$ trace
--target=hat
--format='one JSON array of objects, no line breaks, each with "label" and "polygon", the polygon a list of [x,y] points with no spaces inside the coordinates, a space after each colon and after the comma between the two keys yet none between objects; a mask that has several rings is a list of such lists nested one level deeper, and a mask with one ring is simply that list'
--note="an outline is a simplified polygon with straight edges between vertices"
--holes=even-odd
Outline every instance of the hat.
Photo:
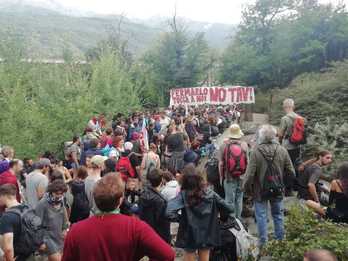
[{"label": "hat", "polygon": [[125,142],[124,147],[125,150],[127,150],[131,151],[133,148],[133,144],[130,142]]},{"label": "hat", "polygon": [[35,168],[38,169],[43,169],[45,167],[50,166],[51,163],[49,159],[47,158],[41,158],[39,161],[34,164]]},{"label": "hat", "polygon": [[232,124],[229,129],[230,133],[229,138],[236,139],[241,139],[244,135],[244,134],[240,128],[241,127],[237,124]]},{"label": "hat", "polygon": [[105,160],[107,160],[107,157],[99,155],[96,155],[91,158],[91,163],[99,167],[102,167],[104,163]]}]

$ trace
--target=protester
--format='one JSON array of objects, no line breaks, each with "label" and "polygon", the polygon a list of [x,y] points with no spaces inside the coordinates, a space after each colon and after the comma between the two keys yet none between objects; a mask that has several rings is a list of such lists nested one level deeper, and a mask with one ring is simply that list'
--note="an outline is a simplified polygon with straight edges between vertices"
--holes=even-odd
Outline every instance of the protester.
[{"label": "protester", "polygon": [[[282,143],[282,144],[287,150],[290,156],[292,163],[296,170],[300,156],[300,147],[301,143],[294,143],[291,138],[293,134],[295,124],[298,119],[304,119],[300,116],[294,112],[295,106],[293,99],[285,99],[283,102],[283,108],[286,114],[286,115],[282,117],[278,133],[279,139]],[[293,194],[294,179],[290,176],[285,178],[285,192],[286,196],[292,196]]]},{"label": "protester", "polygon": [[170,200],[176,197],[180,191],[180,187],[178,182],[173,174],[169,171],[163,171],[162,173],[164,185],[161,191],[161,193],[166,201],[168,202]]},{"label": "protester", "polygon": [[241,141],[241,139],[244,135],[240,128],[238,124],[232,124],[229,129],[229,138],[219,149],[219,170],[220,176],[222,181],[221,184],[224,188],[225,196],[225,200],[230,204],[234,206],[234,216],[241,220],[241,216],[243,207],[243,199],[242,182],[242,178],[245,173],[247,165],[248,145],[246,142]]},{"label": "protester", "polygon": [[335,255],[331,252],[327,250],[321,249],[315,249],[317,250],[313,250],[307,251],[304,255],[304,260],[302,261],[337,261],[337,259]]},{"label": "protester", "polygon": [[81,153],[81,157],[80,161],[81,165],[86,165],[86,157],[92,158],[93,156],[97,155],[101,155],[103,154],[100,148],[99,147],[99,140],[96,138],[92,138],[94,139],[91,139],[89,144],[89,148]]},{"label": "protester", "polygon": [[331,182],[329,200],[329,207],[327,208],[322,207],[319,203],[312,200],[307,200],[306,203],[307,206],[313,209],[322,216],[335,222],[342,223],[348,223],[348,162],[343,162],[339,167],[337,173],[338,179],[336,179]]},{"label": "protester", "polygon": [[46,247],[44,253],[48,255],[48,261],[60,261],[62,253],[65,235],[66,235],[68,227],[68,220],[67,211],[64,205],[64,195],[67,191],[67,187],[63,180],[58,179],[49,184],[47,188],[47,192],[44,197],[40,200],[35,209],[35,214],[41,218],[42,224],[44,228],[44,243]]},{"label": "protester", "polygon": [[70,183],[70,190],[73,197],[73,200],[71,206],[71,212],[69,221],[72,223],[75,223],[84,219],[88,218],[90,214],[90,208],[88,199],[85,188],[85,179],[86,179],[88,175],[88,171],[86,167],[82,166],[77,170],[77,175],[75,179]]},{"label": "protester", "polygon": [[29,174],[26,178],[26,198],[28,205],[32,208],[36,208],[37,205],[39,201],[43,197],[47,187],[49,181],[48,179],[48,175],[50,164],[50,160],[46,159],[41,159],[41,160],[35,163],[34,165],[35,167],[34,171]]},{"label": "protester", "polygon": [[243,181],[243,188],[252,195],[254,201],[256,221],[259,235],[260,245],[264,246],[268,238],[268,202],[271,206],[271,212],[274,224],[274,235],[277,240],[282,240],[284,237],[284,218],[283,207],[284,185],[283,181],[285,175],[295,175],[295,171],[288,153],[286,149],[278,144],[275,140],[277,132],[273,126],[265,125],[260,128],[259,137],[261,144],[256,146],[251,153],[249,163],[247,167],[245,179]]},{"label": "protester", "polygon": [[93,198],[93,191],[94,187],[97,182],[101,178],[101,174],[105,166],[104,163],[107,158],[107,157],[102,156],[98,155],[96,155],[91,158],[91,169],[89,170],[87,178],[85,180],[85,190],[89,204],[90,209],[92,214],[96,214],[97,212],[98,211]]},{"label": "protester", "polygon": [[13,148],[9,146],[5,146],[3,147],[2,147],[1,151],[2,159],[0,160],[6,160],[4,161],[10,162],[14,157],[14,155],[15,153]]},{"label": "protester", "polygon": [[81,141],[79,136],[74,136],[73,138],[73,142],[67,149],[67,156],[66,160],[70,163],[70,167],[74,169],[76,169],[79,167],[81,155]]},{"label": "protester", "polygon": [[16,188],[16,198],[18,202],[21,202],[20,190],[19,185],[17,178],[20,174],[23,168],[23,162],[17,159],[13,159],[15,160],[11,160],[9,164],[9,170],[8,170],[4,172],[0,175],[0,186],[6,184],[13,184]]},{"label": "protester", "polygon": [[[138,219],[119,214],[119,208],[121,204],[125,186],[120,176],[115,173],[109,173],[97,182],[93,192],[96,204],[100,212],[99,214],[77,223],[70,230],[65,241],[63,256],[63,261],[93,261],[97,260],[110,261],[116,260],[121,261],[139,260],[146,255],[152,260],[163,261],[174,261],[174,252],[169,245],[164,242],[153,230],[150,226]],[[110,233],[110,231],[117,231],[117,233]]]},{"label": "protester", "polygon": [[181,131],[180,127],[176,126],[173,130],[171,134],[167,137],[166,142],[168,150],[170,154],[170,156],[168,164],[168,169],[173,169],[177,171],[183,169],[184,165],[184,156],[186,148],[185,143],[185,139],[186,139],[183,132]]},{"label": "protester", "polygon": [[170,243],[170,222],[166,221],[165,214],[167,203],[163,196],[160,192],[160,188],[162,184],[162,171],[158,169],[153,169],[147,174],[147,178],[149,185],[145,187],[143,192],[141,193],[139,201],[140,214],[140,218],[152,227],[161,237],[164,240],[168,243]]},{"label": "protester", "polygon": [[159,169],[160,167],[160,160],[159,155],[156,154],[157,150],[157,148],[155,144],[151,143],[150,146],[150,148],[148,152],[144,154],[143,159],[141,164],[142,180],[145,180],[147,176],[147,174],[151,172],[154,169]]},{"label": "protester", "polygon": [[27,253],[29,249],[23,249],[23,234],[21,218],[21,214],[28,210],[28,206],[19,203],[16,199],[16,187],[12,184],[5,184],[0,186],[0,206],[6,208],[6,211],[2,215],[0,219],[0,233],[2,240],[1,248],[4,254],[3,260],[11,260],[24,261],[28,259],[33,253]]},{"label": "protester", "polygon": [[305,200],[312,200],[319,203],[319,193],[318,182],[320,178],[323,174],[321,168],[326,166],[332,163],[333,157],[331,152],[324,150],[317,152],[314,159],[307,162],[307,165],[303,167],[305,171],[299,175],[298,180],[298,198]]},{"label": "protester", "polygon": [[181,192],[179,193],[177,197],[169,201],[166,212],[168,218],[173,221],[179,221],[179,229],[175,246],[185,250],[184,256],[184,260],[190,261],[196,260],[196,254],[198,251],[199,261],[208,261],[209,257],[210,249],[218,246],[221,244],[220,231],[218,220],[218,206],[229,212],[233,212],[233,207],[229,205],[214,192],[209,189],[207,189],[203,179],[195,170],[191,165],[184,168],[184,174],[182,178]]}]

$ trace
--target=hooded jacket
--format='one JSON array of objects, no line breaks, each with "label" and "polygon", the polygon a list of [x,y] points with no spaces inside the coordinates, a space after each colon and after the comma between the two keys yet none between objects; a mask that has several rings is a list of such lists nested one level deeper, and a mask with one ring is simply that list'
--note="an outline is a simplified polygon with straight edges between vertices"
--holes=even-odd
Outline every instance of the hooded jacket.
[{"label": "hooded jacket", "polygon": [[[218,212],[222,209],[229,213],[233,212],[233,206],[227,203],[213,191],[209,189],[206,189],[201,202],[194,206],[190,206],[187,200],[188,199],[185,191],[180,192],[177,197],[169,201],[166,212],[166,216],[173,221],[179,221],[179,228],[175,247],[195,250],[196,249],[204,249],[216,247],[221,245],[221,233],[218,221]],[[179,214],[180,210],[182,214]]]},{"label": "hooded jacket", "polygon": [[165,217],[165,212],[167,203],[163,196],[153,188],[147,185],[144,190],[141,194],[139,200],[140,218],[152,227],[161,237],[164,240],[168,243],[170,243],[170,223]]},{"label": "hooded jacket", "polygon": [[293,166],[289,155],[286,149],[277,142],[271,142],[273,143],[261,144],[255,147],[251,153],[245,176],[243,183],[243,187],[246,192],[252,195],[253,199],[257,201],[262,201],[261,194],[264,182],[265,175],[267,170],[267,162],[263,156],[264,154],[267,160],[271,160],[274,155],[274,159],[273,161],[274,167],[281,176],[281,179],[284,180],[284,175],[291,175],[295,177],[295,171]]}]

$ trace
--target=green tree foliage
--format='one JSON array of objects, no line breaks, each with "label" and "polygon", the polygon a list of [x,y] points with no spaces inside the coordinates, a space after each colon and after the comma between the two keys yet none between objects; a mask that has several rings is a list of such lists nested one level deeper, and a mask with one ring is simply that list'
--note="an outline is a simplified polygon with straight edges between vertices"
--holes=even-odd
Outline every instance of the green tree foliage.
[{"label": "green tree foliage", "polygon": [[[283,114],[282,105],[282,101],[286,98],[293,98],[295,101],[296,110],[302,115],[306,117],[309,122],[309,125],[313,126],[317,122],[321,123],[325,122],[328,117],[332,118],[333,123],[337,123],[342,124],[348,121],[348,77],[347,73],[348,67],[348,62],[338,62],[331,64],[331,67],[320,73],[310,73],[301,75],[292,81],[288,88],[284,89],[275,89],[263,94],[269,97],[271,93],[273,97],[271,108],[271,117],[274,124],[279,124],[280,119]],[[265,100],[263,97],[256,101],[256,107],[262,107],[265,105],[258,103]],[[262,92],[258,92],[258,97],[263,96]]]},{"label": "green tree foliage", "polygon": [[137,91],[137,87],[132,78],[131,72],[123,65],[123,61],[116,54],[106,50],[101,56],[99,60],[89,65],[80,65],[73,63],[57,64],[45,64],[20,62],[20,57],[16,60],[9,60],[0,64],[0,78],[2,83],[0,87],[1,95],[0,102],[0,143],[14,146],[18,157],[29,156],[33,157],[47,150],[57,152],[61,151],[60,145],[63,141],[70,140],[73,135],[81,133],[86,125],[86,121],[95,113],[104,112],[108,113],[117,112],[127,112],[140,107]]},{"label": "green tree foliage", "polygon": [[237,83],[260,86],[265,88],[284,87],[295,77],[302,73],[316,71],[328,66],[332,61],[341,61],[348,57],[348,18],[344,6],[335,6],[327,4],[320,4],[314,0],[258,0],[255,4],[247,7],[243,14],[243,19],[236,37],[225,51],[223,56],[221,72],[219,78],[222,83]]},{"label": "green tree foliage", "polygon": [[338,124],[331,120],[331,118],[327,118],[326,122],[316,123],[310,131],[310,134],[308,138],[308,143],[306,147],[306,154],[311,154],[311,156],[316,152],[320,150],[327,150],[334,154],[334,162],[324,171],[329,175],[333,175],[338,168],[338,167],[342,162],[347,160],[348,150],[348,123]]},{"label": "green tree foliage", "polygon": [[169,95],[169,89],[175,87],[191,87],[200,85],[207,77],[207,73],[211,66],[212,59],[211,61],[209,54],[209,49],[206,41],[204,38],[204,34],[200,33],[192,36],[187,32],[183,25],[179,25],[174,18],[170,25],[171,30],[163,34],[155,45],[155,47],[147,52],[143,58],[144,71],[151,72],[153,82],[152,86],[157,86],[155,92],[160,95],[159,102],[160,105],[164,105],[168,101]]},{"label": "green tree foliage", "polygon": [[336,224],[316,218],[312,212],[308,210],[305,210],[297,206],[291,208],[285,222],[286,240],[278,241],[271,241],[267,246],[265,251],[266,255],[272,257],[272,260],[277,260],[298,261],[303,260],[303,256],[306,251],[316,249],[326,249],[332,251],[337,256],[338,260],[348,260],[348,254],[347,250],[348,240],[347,236],[348,230],[348,226],[341,224]]}]

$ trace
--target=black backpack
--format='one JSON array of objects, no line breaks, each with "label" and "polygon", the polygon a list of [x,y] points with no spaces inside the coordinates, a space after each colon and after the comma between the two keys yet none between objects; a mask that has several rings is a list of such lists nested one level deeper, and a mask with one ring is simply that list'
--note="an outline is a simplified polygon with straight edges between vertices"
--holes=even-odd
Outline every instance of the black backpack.
[{"label": "black backpack", "polygon": [[210,158],[205,165],[205,167],[207,175],[207,180],[210,184],[214,185],[218,183],[219,183],[220,178],[219,177],[219,166],[218,168],[219,163],[218,159],[214,158]]},{"label": "black backpack", "polygon": [[258,150],[263,157],[266,161],[267,163],[267,167],[261,191],[261,196],[262,200],[267,200],[277,198],[281,198],[283,195],[284,189],[284,185],[282,179],[280,172],[279,174],[273,163],[275,158],[278,147],[279,146],[277,146],[271,159],[267,158],[261,150],[259,148]]},{"label": "black backpack", "polygon": [[80,182],[82,183],[72,183],[71,186],[71,190],[73,197],[73,201],[71,209],[70,222],[73,223],[77,222],[84,219],[88,218],[90,214],[90,207],[87,195],[85,191],[85,186],[84,182]]},{"label": "black backpack", "polygon": [[10,213],[14,213],[20,216],[21,223],[20,236],[16,241],[16,243],[14,246],[14,251],[16,256],[27,257],[37,252],[44,241],[44,228],[42,224],[42,221],[40,217],[36,215],[34,210],[28,206],[24,206],[22,210],[18,208],[12,208],[6,211],[6,212]]}]

